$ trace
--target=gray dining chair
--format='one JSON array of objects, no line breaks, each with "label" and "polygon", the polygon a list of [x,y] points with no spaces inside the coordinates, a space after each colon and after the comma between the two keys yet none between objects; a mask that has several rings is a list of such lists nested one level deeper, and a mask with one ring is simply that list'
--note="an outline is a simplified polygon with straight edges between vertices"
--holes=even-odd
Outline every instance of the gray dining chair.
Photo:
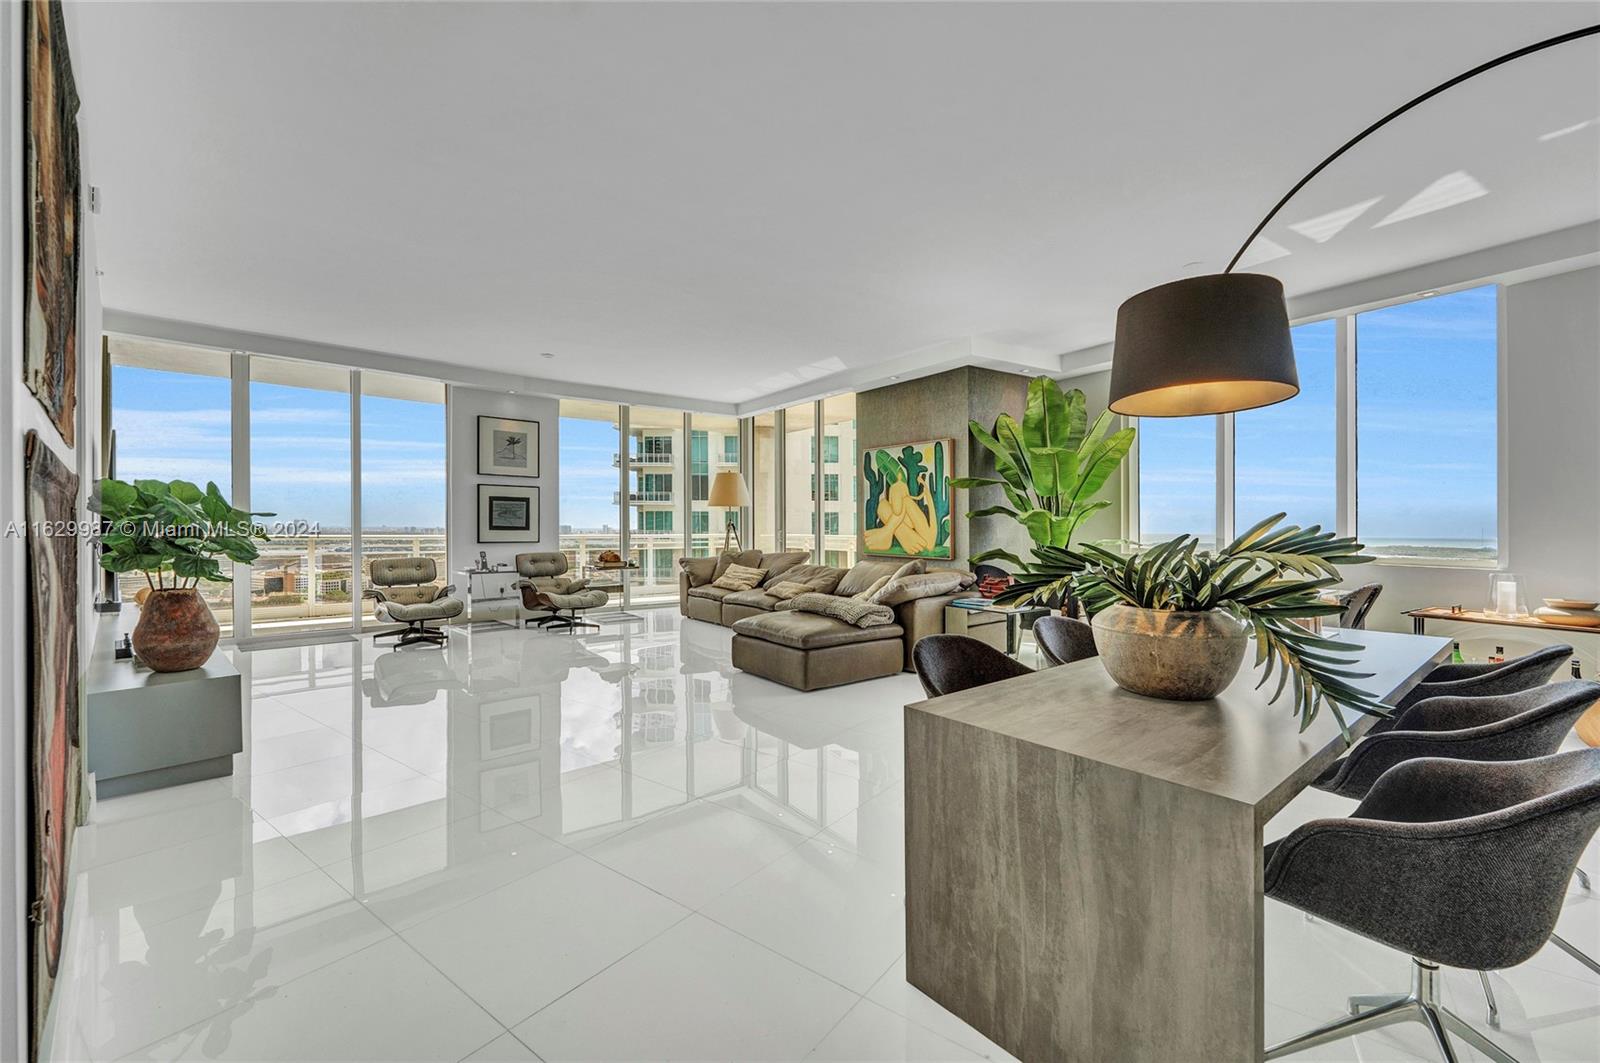
[{"label": "gray dining chair", "polygon": [[969,636],[950,634],[936,634],[926,636],[917,641],[913,649],[913,659],[918,677],[927,695],[932,698],[1032,673],[1031,669],[984,642]]},{"label": "gray dining chair", "polygon": [[[1600,699],[1600,682],[1575,680],[1541,686],[1511,694],[1483,697],[1437,697],[1416,703],[1397,715],[1393,729],[1362,740],[1311,784],[1314,788],[1360,801],[1387,770],[1405,761],[1431,757],[1476,761],[1522,760],[1554,754],[1579,717]],[[1600,963],[1554,932],[1550,941],[1595,973],[1600,974]],[[1491,1026],[1498,1026],[1498,1004],[1486,973],[1479,972]],[[1580,867],[1574,870],[1582,889],[1590,889],[1589,877]]]},{"label": "gray dining chair", "polygon": [[[1553,645],[1505,662],[1450,663],[1436,667],[1396,705],[1397,711],[1428,698],[1449,695],[1468,697],[1479,697],[1513,693],[1542,685],[1549,681],[1563,662],[1570,659],[1574,652],[1570,645]],[[1370,733],[1391,729],[1399,713],[1390,718],[1379,720]]]},{"label": "gray dining chair", "polygon": [[1340,620],[1341,629],[1364,629],[1368,615],[1383,589],[1382,583],[1369,583],[1340,594],[1339,602],[1345,608]]},{"label": "gray dining chair", "polygon": [[1037,646],[1048,666],[1057,666],[1097,656],[1092,629],[1088,623],[1078,619],[1059,615],[1047,615],[1034,620],[1032,631]]},{"label": "gray dining chair", "polygon": [[1361,800],[1387,769],[1408,760],[1431,757],[1479,761],[1523,760],[1554,753],[1579,717],[1600,698],[1600,681],[1570,680],[1508,694],[1480,697],[1440,696],[1421,701],[1396,714],[1391,729],[1362,739],[1312,783],[1313,787],[1344,797]]},{"label": "gray dining chair", "polygon": [[1600,825],[1600,749],[1585,749],[1522,761],[1486,762],[1425,758],[1399,764],[1381,776],[1349,819],[1313,819],[1265,848],[1264,889],[1266,896],[1413,956],[1411,985],[1408,993],[1349,998],[1351,1014],[1266,1049],[1268,1061],[1401,1022],[1416,1021],[1428,1027],[1446,1063],[1455,1063],[1452,1035],[1498,1063],[1515,1063],[1513,1057],[1440,1003],[1440,965],[1482,972],[1520,965],[1549,943],[1576,863]]}]

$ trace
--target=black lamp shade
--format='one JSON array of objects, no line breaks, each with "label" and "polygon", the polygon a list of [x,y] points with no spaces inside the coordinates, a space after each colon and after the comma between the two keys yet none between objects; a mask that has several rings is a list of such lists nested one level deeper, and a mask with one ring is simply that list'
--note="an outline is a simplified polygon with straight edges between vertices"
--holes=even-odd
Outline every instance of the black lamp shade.
[{"label": "black lamp shade", "polygon": [[1225,413],[1265,406],[1296,396],[1299,386],[1282,284],[1271,276],[1244,273],[1207,275],[1184,279],[1146,290],[1126,300],[1118,310],[1110,385],[1110,410],[1129,416],[1170,417]]}]

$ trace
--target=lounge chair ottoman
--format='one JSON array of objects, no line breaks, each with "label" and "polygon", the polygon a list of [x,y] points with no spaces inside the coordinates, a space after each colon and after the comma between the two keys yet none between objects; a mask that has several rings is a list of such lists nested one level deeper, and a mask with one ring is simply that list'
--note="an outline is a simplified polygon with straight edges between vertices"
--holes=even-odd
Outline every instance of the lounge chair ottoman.
[{"label": "lounge chair ottoman", "polygon": [[747,617],[733,624],[732,663],[737,668],[799,690],[807,691],[898,674],[904,667],[903,629],[898,623],[860,628],[829,616],[786,610]]}]

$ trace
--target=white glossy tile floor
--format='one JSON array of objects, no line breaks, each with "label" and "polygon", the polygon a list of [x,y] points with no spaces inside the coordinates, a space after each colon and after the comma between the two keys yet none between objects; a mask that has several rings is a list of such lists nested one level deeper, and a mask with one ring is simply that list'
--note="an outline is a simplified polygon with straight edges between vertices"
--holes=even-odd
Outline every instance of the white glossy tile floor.
[{"label": "white glossy tile floor", "polygon": [[[375,647],[368,641],[234,653],[250,690],[249,739],[232,778],[98,803],[78,838],[69,932],[51,1046],[54,1059],[423,1060],[963,1060],[1010,1057],[904,981],[902,710],[921,690],[909,675],[803,695],[732,669],[729,631],[658,611],[579,637],[488,626],[454,632],[446,649]],[[1407,957],[1276,905],[1268,906],[1268,1038],[1278,1040],[1342,1013],[1345,996],[1404,988]],[[1485,1031],[1523,1061],[1600,1060],[1600,979],[1552,948],[1519,969],[1494,975],[1503,1026]],[[1401,1027],[1295,1057],[1308,1060],[1435,1060],[1422,1027]],[[1600,900],[1574,888],[1560,925],[1568,939],[1600,956]],[[1348,814],[1352,804],[1309,792],[1269,825],[1273,837],[1314,816]],[[1484,1017],[1475,975],[1448,972],[1446,1001],[1473,1021]],[[1584,864],[1600,879],[1594,846]]]}]

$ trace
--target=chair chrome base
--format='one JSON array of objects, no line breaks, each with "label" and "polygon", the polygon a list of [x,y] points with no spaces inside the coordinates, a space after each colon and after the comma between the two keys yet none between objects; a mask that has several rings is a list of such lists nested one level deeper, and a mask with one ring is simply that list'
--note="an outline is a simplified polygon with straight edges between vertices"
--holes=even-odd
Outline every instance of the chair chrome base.
[{"label": "chair chrome base", "polygon": [[403,647],[421,642],[442,647],[449,637],[442,628],[429,628],[422,620],[389,630],[373,634],[374,643],[379,639],[394,637],[398,639],[397,647]]},{"label": "chair chrome base", "polygon": [[1272,1060],[1328,1043],[1403,1022],[1416,1021],[1428,1027],[1446,1063],[1457,1063],[1458,1058],[1450,1042],[1451,1034],[1497,1063],[1516,1063],[1515,1059],[1440,1003],[1439,967],[1413,959],[1411,992],[1403,995],[1358,996],[1350,998],[1351,1015],[1329,1023],[1267,1049],[1264,1059]]}]

